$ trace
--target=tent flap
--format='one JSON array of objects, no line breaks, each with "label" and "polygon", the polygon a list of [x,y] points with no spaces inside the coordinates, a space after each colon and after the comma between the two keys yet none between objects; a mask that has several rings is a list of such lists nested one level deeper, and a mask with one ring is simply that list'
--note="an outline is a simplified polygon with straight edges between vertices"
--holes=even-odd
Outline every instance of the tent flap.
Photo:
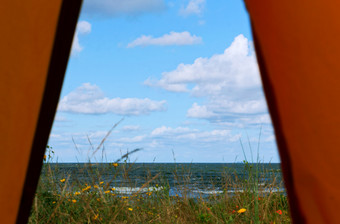
[{"label": "tent flap", "polygon": [[338,128],[340,127],[340,107],[338,103],[340,79],[340,67],[339,58],[340,46],[338,38],[340,31],[340,21],[337,17],[340,3],[332,0],[331,4],[321,0],[313,1],[262,1],[260,5],[257,1],[246,0],[246,5],[250,15],[263,84],[277,139],[286,187],[289,198],[292,217],[295,223],[337,223],[339,219],[337,213],[340,202],[340,194],[338,190],[340,169],[335,165],[340,163],[340,157],[338,151],[340,140]]},{"label": "tent flap", "polygon": [[2,30],[0,38],[0,64],[0,135],[2,146],[0,161],[0,173],[1,177],[0,194],[0,214],[2,223],[27,223],[32,201],[36,188],[40,173],[42,161],[57,105],[77,20],[81,2],[80,0],[72,1],[52,0],[48,1],[36,0],[23,1],[13,0],[6,0],[1,2],[1,18],[0,23]]}]

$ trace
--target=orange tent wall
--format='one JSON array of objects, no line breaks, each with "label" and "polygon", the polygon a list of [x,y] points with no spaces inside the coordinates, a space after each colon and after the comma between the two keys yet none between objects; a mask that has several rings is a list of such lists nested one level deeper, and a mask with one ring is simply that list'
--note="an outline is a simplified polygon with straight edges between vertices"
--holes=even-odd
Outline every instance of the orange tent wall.
[{"label": "orange tent wall", "polygon": [[[24,223],[30,211],[30,207],[40,172],[43,157],[58,100],[70,48],[80,6],[81,1],[67,1],[72,3],[64,3],[60,0],[31,0],[27,1],[11,0],[0,1],[1,14],[0,25],[1,29],[0,42],[0,135],[1,142],[0,169],[1,182],[0,187],[0,216],[1,223]],[[64,34],[63,43],[59,42]]]},{"label": "orange tent wall", "polygon": [[246,4],[252,23],[256,49],[266,96],[273,122],[281,158],[284,176],[289,198],[294,223],[313,223],[317,224],[328,223],[339,223],[338,210],[340,203],[339,187],[340,183],[340,170],[338,166],[340,159],[339,149],[340,145],[340,106],[339,102],[340,92],[340,22],[339,15],[340,1],[273,1],[265,0],[260,2],[256,1],[246,0]]}]

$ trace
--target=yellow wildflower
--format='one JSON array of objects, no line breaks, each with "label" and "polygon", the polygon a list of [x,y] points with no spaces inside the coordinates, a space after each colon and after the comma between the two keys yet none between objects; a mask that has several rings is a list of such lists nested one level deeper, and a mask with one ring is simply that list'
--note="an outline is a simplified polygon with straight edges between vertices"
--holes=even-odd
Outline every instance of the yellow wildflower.
[{"label": "yellow wildflower", "polygon": [[95,220],[98,219],[99,215],[100,214],[96,214],[93,219]]},{"label": "yellow wildflower", "polygon": [[130,197],[123,196],[122,199],[128,199]]},{"label": "yellow wildflower", "polygon": [[94,185],[94,188],[99,188],[99,186],[98,185]]},{"label": "yellow wildflower", "polygon": [[79,192],[75,192],[74,195],[78,195],[82,194],[78,191]]},{"label": "yellow wildflower", "polygon": [[82,189],[83,192],[88,190],[91,189],[91,186],[88,186]]},{"label": "yellow wildflower", "polygon": [[60,179],[60,182],[63,183],[65,182],[65,177],[64,179]]},{"label": "yellow wildflower", "polygon": [[111,188],[112,192],[113,191],[117,190],[115,188]]},{"label": "yellow wildflower", "polygon": [[74,199],[71,201],[74,203],[78,202]]},{"label": "yellow wildflower", "polygon": [[43,160],[46,161],[47,156],[45,155],[44,154]]},{"label": "yellow wildflower", "polygon": [[97,201],[100,201],[100,198],[97,198]]},{"label": "yellow wildflower", "polygon": [[129,211],[133,211],[133,209],[132,208],[128,208]]},{"label": "yellow wildflower", "polygon": [[114,167],[118,167],[120,165],[118,163],[114,163],[112,164]]},{"label": "yellow wildflower", "polygon": [[109,190],[103,192],[106,194],[112,192]]},{"label": "yellow wildflower", "polygon": [[98,184],[102,185],[104,182],[105,181],[102,181]]},{"label": "yellow wildflower", "polygon": [[238,214],[243,213],[247,210],[244,208],[242,208],[236,212],[240,213]]},{"label": "yellow wildflower", "polygon": [[55,204],[57,202],[53,201],[52,204]]}]

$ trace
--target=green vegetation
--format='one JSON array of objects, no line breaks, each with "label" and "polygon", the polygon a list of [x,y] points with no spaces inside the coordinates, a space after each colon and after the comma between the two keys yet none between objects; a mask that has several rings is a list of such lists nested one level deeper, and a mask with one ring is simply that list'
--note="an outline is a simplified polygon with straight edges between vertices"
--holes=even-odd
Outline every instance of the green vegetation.
[{"label": "green vegetation", "polygon": [[[53,154],[52,149],[48,147],[48,152],[32,208],[29,223],[162,223],[271,223],[291,223],[288,208],[287,197],[276,189],[278,185],[272,177],[273,183],[261,184],[261,176],[268,172],[275,176],[275,172],[261,170],[261,163],[251,164],[244,161],[244,176],[238,175],[231,169],[227,168],[224,177],[224,193],[205,197],[201,195],[193,198],[188,195],[188,189],[181,189],[179,195],[169,196],[169,184],[159,175],[149,176],[139,190],[129,195],[120,193],[114,188],[112,184],[119,174],[129,181],[130,163],[107,163],[102,170],[95,164],[87,164],[84,169],[91,178],[91,183],[85,183],[70,174],[58,174],[58,164],[49,163]],[[103,182],[101,172],[112,172],[112,180]],[[231,194],[227,189],[240,189]],[[130,182],[130,187],[136,187],[135,183]],[[189,185],[190,178],[186,178],[187,183]],[[178,171],[174,170],[175,178]],[[266,188],[267,192],[263,193]]]}]

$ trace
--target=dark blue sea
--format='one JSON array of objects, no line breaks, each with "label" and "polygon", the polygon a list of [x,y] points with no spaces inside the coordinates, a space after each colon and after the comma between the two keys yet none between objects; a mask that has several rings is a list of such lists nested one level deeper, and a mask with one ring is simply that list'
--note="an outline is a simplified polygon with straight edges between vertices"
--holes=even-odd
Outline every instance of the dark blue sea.
[{"label": "dark blue sea", "polygon": [[119,163],[116,167],[111,163],[100,163],[96,164],[84,163],[51,163],[43,165],[42,177],[46,177],[50,175],[57,184],[59,180],[65,178],[69,187],[81,188],[87,185],[103,187],[104,186],[109,189],[114,188],[115,193],[123,195],[168,189],[170,196],[180,196],[184,194],[190,197],[217,195],[225,193],[232,195],[238,192],[253,190],[256,183],[259,193],[264,194],[272,192],[279,192],[285,194],[285,191],[279,163],[262,163],[258,164],[244,163]]}]

